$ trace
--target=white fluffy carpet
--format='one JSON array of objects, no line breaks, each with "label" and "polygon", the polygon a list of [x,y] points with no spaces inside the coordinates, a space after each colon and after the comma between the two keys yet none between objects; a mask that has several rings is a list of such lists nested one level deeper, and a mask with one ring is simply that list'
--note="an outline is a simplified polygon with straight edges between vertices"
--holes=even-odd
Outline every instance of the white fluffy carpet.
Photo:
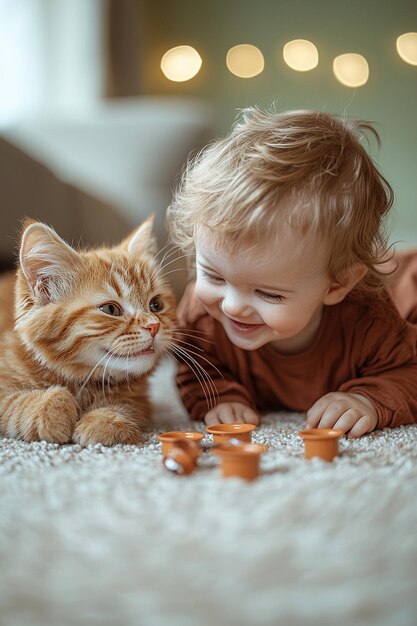
[{"label": "white fluffy carpet", "polygon": [[0,439],[0,626],[160,626],[236,625],[331,626],[415,626],[417,619],[417,425],[376,432],[357,441],[342,441],[342,455],[332,464],[304,461],[301,441],[296,434],[304,421],[299,414],[269,414],[255,433],[253,440],[270,444],[270,450],[262,459],[262,476],[253,483],[221,478],[216,458],[206,453],[197,472],[188,477],[177,477],[163,469],[156,434],[165,430],[203,426],[190,424],[177,403],[169,366],[158,371],[153,389],[165,402],[159,404],[157,420],[141,446],[92,447],[84,450],[75,445],[27,444],[9,439]]}]

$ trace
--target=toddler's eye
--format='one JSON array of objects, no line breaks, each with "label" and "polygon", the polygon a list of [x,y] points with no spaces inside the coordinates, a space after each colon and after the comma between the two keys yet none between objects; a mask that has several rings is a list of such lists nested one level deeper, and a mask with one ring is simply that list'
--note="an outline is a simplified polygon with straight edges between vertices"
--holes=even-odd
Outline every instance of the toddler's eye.
[{"label": "toddler's eye", "polygon": [[220,282],[223,280],[221,277],[217,276],[206,271],[203,271],[203,276],[211,281]]},{"label": "toddler's eye", "polygon": [[113,316],[120,316],[122,315],[122,311],[121,307],[117,304],[112,302],[108,303],[106,303],[100,306],[99,310],[106,314]]},{"label": "toddler's eye", "polygon": [[281,303],[285,301],[287,299],[283,296],[278,294],[273,294],[261,291],[257,291],[258,295],[264,299],[269,301]]},{"label": "toddler's eye", "polygon": [[159,296],[155,296],[157,297],[152,298],[149,304],[149,308],[151,312],[157,312],[161,311],[163,307],[163,303],[161,298]]}]

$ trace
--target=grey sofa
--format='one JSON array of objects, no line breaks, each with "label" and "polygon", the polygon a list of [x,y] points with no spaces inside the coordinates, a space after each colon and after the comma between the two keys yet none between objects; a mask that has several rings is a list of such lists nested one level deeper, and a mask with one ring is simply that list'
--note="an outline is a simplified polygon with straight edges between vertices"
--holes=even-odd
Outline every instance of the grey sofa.
[{"label": "grey sofa", "polygon": [[[20,121],[0,130],[0,221],[2,234],[0,246],[0,259],[5,268],[12,263],[21,221],[24,216],[32,216],[53,226],[67,241],[89,245],[117,242],[151,213],[155,214],[155,233],[161,247],[166,244],[165,213],[175,182],[188,156],[203,146],[212,136],[212,113],[206,105],[197,101],[172,98],[127,98],[105,101],[81,113],[45,115]],[[169,275],[177,294],[181,293],[186,277],[184,272],[178,271]]]}]

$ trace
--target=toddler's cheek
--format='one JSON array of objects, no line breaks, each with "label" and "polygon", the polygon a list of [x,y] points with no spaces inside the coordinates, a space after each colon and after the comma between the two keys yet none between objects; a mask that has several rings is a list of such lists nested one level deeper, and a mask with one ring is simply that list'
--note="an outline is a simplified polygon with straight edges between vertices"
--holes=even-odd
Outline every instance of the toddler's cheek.
[{"label": "toddler's cheek", "polygon": [[215,294],[213,289],[211,289],[204,284],[197,281],[195,287],[195,294],[205,307],[208,308],[214,306],[218,299]]},{"label": "toddler's cheek", "polygon": [[207,299],[208,295],[208,291],[203,282],[198,279],[197,280],[195,284],[195,294],[199,299],[203,301]]},{"label": "toddler's cheek", "polygon": [[273,330],[275,330],[278,335],[283,336],[289,337],[298,334],[302,330],[302,326],[298,320],[290,319],[276,319],[264,320],[267,325]]}]

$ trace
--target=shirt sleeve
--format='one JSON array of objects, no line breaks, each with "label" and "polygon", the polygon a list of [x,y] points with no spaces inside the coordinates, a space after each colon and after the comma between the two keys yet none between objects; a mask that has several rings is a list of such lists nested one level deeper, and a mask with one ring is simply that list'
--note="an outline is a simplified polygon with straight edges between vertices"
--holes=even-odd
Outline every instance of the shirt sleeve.
[{"label": "shirt sleeve", "polygon": [[221,347],[224,343],[223,330],[205,311],[194,295],[194,285],[190,284],[187,288],[181,301],[178,310],[179,327],[176,334],[177,344],[175,351],[178,363],[177,384],[181,399],[192,419],[203,420],[206,413],[220,403],[225,402],[240,402],[256,410],[256,405],[249,391],[240,383],[227,366]]},{"label": "shirt sleeve", "polygon": [[387,319],[380,318],[364,320],[358,324],[358,330],[356,338],[360,352],[360,357],[357,377],[341,385],[338,391],[357,393],[365,395],[375,404],[378,415],[378,428],[391,427],[417,422],[417,327],[406,322],[396,315],[388,314]]}]

